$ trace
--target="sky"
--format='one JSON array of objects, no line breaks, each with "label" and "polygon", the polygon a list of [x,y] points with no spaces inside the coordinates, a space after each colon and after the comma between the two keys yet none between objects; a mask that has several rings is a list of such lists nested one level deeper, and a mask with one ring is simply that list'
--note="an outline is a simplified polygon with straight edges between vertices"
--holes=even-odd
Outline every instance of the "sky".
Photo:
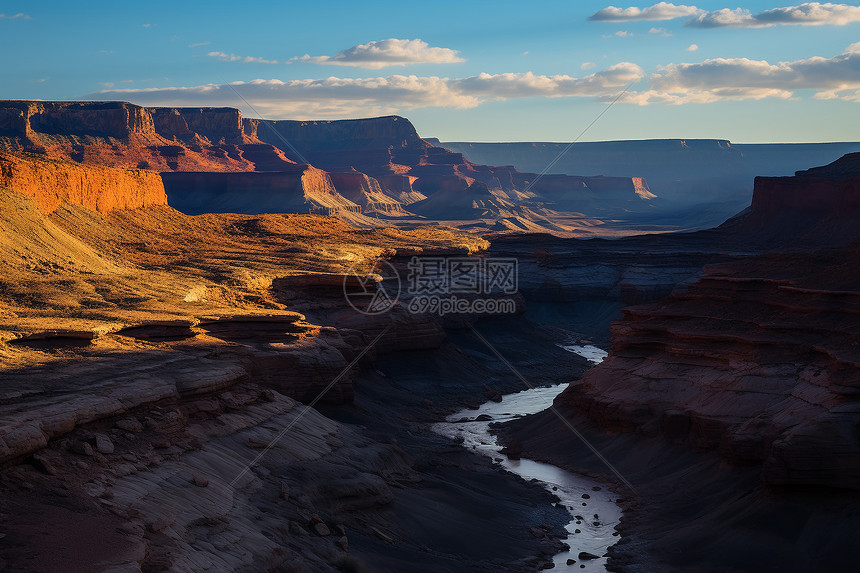
[{"label": "sky", "polygon": [[765,2],[754,0],[699,1],[691,4],[480,0],[422,2],[217,2],[77,3],[0,1],[0,99],[121,100],[149,106],[223,106],[239,108],[245,116],[269,119],[341,119],[396,114],[409,118],[422,136],[452,141],[586,141],[664,138],[721,138],[737,143],[860,141],[860,8],[857,4]]}]

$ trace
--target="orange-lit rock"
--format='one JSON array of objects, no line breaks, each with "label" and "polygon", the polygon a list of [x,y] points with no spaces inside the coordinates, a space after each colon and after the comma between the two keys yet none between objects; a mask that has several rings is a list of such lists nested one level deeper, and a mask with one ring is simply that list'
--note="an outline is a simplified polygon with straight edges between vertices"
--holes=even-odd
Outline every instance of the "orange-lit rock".
[{"label": "orange-lit rock", "polygon": [[130,209],[167,204],[167,197],[160,177],[155,173],[147,171],[93,166],[5,154],[0,154],[0,186],[31,197],[44,212],[53,212],[63,201],[104,213],[119,209]]}]

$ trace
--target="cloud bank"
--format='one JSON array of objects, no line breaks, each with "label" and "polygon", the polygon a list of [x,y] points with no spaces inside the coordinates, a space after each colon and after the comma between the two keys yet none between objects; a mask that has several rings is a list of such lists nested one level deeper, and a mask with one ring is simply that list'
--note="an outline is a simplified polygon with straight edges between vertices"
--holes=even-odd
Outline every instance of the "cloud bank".
[{"label": "cloud bank", "polygon": [[238,107],[241,102],[238,93],[255,107],[258,112],[268,118],[285,117],[300,118],[383,114],[424,107],[474,108],[484,102],[531,97],[588,97],[595,98],[614,97],[630,83],[644,77],[644,73],[638,65],[624,62],[582,77],[563,75],[537,75],[530,72],[523,73],[483,74],[462,78],[444,78],[433,76],[399,75],[371,78],[343,78],[335,77],[284,81],[276,79],[182,87],[104,90],[87,96],[99,100],[127,100],[144,105],[175,106],[197,106],[202,105]]},{"label": "cloud bank", "polygon": [[661,2],[644,8],[635,7],[621,8],[610,6],[595,13],[589,19],[595,21],[622,22],[649,20],[670,20],[680,18],[687,18],[685,25],[693,27],[712,28],[728,27],[733,28],[762,28],[783,25],[831,25],[840,26],[855,22],[860,22],[860,7],[844,4],[811,2],[792,6],[776,8],[753,14],[750,10],[741,8],[732,9],[726,8],[710,11],[691,6]]},{"label": "cloud bank", "polygon": [[767,10],[754,15],[748,10],[738,8],[734,10],[722,9],[697,15],[687,22],[688,26],[713,28],[718,27],[751,28],[760,28],[781,25],[833,25],[840,26],[860,21],[860,7],[843,4],[821,3],[815,2]]},{"label": "cloud bank", "polygon": [[[394,75],[369,78],[329,78],[292,80],[266,79],[224,84],[138,89],[110,89],[90,94],[88,98],[100,100],[126,100],[144,105],[167,106],[239,106],[243,98],[252,104],[256,112],[268,118],[292,118],[299,119],[359,116],[396,113],[418,108],[439,107],[466,109],[488,102],[524,98],[590,98],[607,102],[613,101],[632,84],[646,78],[644,71],[634,63],[622,62],[591,74],[580,76],[521,73],[482,74],[461,78],[408,75]],[[773,63],[745,58],[718,58],[689,63],[674,63],[662,66],[648,77],[648,85],[644,90],[624,92],[618,102],[638,105],[703,103],[738,100],[784,99],[810,96],[822,100],[836,99],[860,103],[860,46],[859,42],[848,47],[843,53],[827,58],[819,56],[793,61]]]},{"label": "cloud bank", "polygon": [[745,58],[716,58],[697,63],[671,64],[660,68],[658,72],[650,76],[650,90],[626,94],[622,101],[644,105],[655,103],[707,103],[717,101],[774,98],[787,99],[795,96],[797,90],[813,90],[815,99],[842,99],[848,101],[860,101],[860,41],[848,47],[845,52],[832,58],[814,57],[807,59],[772,64],[764,60],[753,60]]},{"label": "cloud bank", "polygon": [[329,65],[358,67],[370,69],[379,69],[391,66],[402,66],[412,64],[435,64],[456,63],[466,61],[459,57],[457,51],[448,48],[432,47],[422,40],[418,39],[411,40],[390,38],[386,40],[370,42],[366,44],[360,44],[341,51],[333,56],[311,56],[307,54],[303,56],[291,58],[290,61]]},{"label": "cloud bank", "polygon": [[646,20],[651,21],[670,20],[678,18],[691,16],[701,11],[694,6],[678,5],[665,2],[658,3],[641,9],[637,7],[621,8],[610,6],[601,10],[589,17],[589,20],[596,21],[624,22]]}]

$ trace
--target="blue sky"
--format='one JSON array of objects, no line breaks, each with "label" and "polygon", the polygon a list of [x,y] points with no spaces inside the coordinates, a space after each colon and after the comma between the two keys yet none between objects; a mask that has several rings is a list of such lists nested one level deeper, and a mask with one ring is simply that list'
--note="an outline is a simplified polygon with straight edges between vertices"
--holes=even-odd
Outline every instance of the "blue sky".
[{"label": "blue sky", "polygon": [[0,99],[120,99],[148,105],[213,105],[239,107],[246,115],[277,119],[332,119],[397,113],[411,119],[421,134],[451,141],[567,141],[573,139],[615,99],[620,98],[581,139],[724,138],[737,142],[860,140],[860,9],[857,5],[747,1],[742,4],[714,1],[680,3],[437,1],[432,3],[350,2],[283,3],[154,2],[106,5],[59,2],[5,2],[0,5],[0,40],[5,56],[0,73]]}]

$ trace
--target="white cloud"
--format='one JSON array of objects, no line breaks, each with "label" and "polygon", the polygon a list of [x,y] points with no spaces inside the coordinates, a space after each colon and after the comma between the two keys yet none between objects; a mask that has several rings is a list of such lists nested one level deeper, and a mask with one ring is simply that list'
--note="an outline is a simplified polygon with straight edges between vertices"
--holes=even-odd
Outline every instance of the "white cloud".
[{"label": "white cloud", "polygon": [[595,68],[596,64],[592,62],[585,62],[581,64],[580,69],[585,70]]},{"label": "white cloud", "polygon": [[193,48],[209,45],[212,43],[210,41],[206,41],[202,42],[194,43],[188,45],[188,47]]},{"label": "white cloud", "polygon": [[699,46],[697,44],[693,43],[694,44],[690,44],[686,49],[686,51],[691,52],[697,51],[699,48]]},{"label": "white cloud", "polygon": [[32,18],[28,15],[23,13],[17,13],[15,14],[0,14],[0,19],[28,19]]},{"label": "white cloud", "polygon": [[645,76],[640,67],[630,63],[620,63],[598,72],[581,77],[562,75],[538,75],[531,73],[482,74],[464,78],[446,78],[396,75],[372,78],[330,78],[283,81],[275,79],[233,83],[229,85],[208,84],[199,86],[137,89],[116,89],[101,91],[89,96],[99,100],[128,100],[145,105],[182,106],[238,106],[240,102],[237,92],[266,117],[289,117],[298,118],[360,116],[392,113],[416,108],[433,107],[472,108],[485,102],[530,97],[611,97],[633,81]]},{"label": "white cloud", "polygon": [[615,32],[615,36],[622,37],[630,37],[634,35],[630,32],[625,30],[620,30]]},{"label": "white cloud", "polygon": [[701,11],[694,6],[678,5],[665,2],[658,3],[641,9],[637,7],[623,8],[612,6],[602,9],[589,17],[589,20],[598,21],[635,21],[644,20],[653,21],[670,20],[678,18],[691,16]]},{"label": "white cloud", "polygon": [[785,99],[794,97],[797,90],[814,90],[816,99],[840,99],[857,102],[860,91],[860,42],[852,45],[843,53],[831,58],[816,57],[788,62],[770,63],[766,61],[743,58],[716,58],[697,63],[671,64],[660,68],[658,72],[650,76],[650,89],[644,92],[625,94],[621,101],[643,105],[653,103],[703,103],[726,100],[777,98]]},{"label": "white cloud", "polygon": [[234,62],[252,63],[275,64],[279,62],[275,60],[267,60],[259,57],[239,56],[231,53],[227,53],[219,51],[211,51],[206,56],[215,57],[223,61]]},{"label": "white cloud", "polygon": [[753,15],[749,10],[738,8],[734,10],[724,9],[698,14],[689,21],[686,25],[698,27],[738,27],[753,28],[770,27],[780,25],[835,25],[839,26],[860,21],[860,7],[841,4],[812,2],[798,5],[771,9]]},{"label": "white cloud", "polygon": [[390,66],[399,66],[430,63],[436,64],[464,62],[456,50],[430,46],[425,42],[419,39],[412,40],[391,38],[386,40],[370,42],[366,44],[360,44],[341,51],[333,56],[311,56],[307,54],[303,56],[291,58],[291,61],[328,65],[350,66],[371,69],[378,69]]},{"label": "white cloud", "polygon": [[665,28],[661,27],[651,27],[648,32],[650,34],[658,35],[666,37],[670,37],[674,35]]},{"label": "white cloud", "polygon": [[781,7],[767,10],[754,14],[750,10],[742,8],[729,9],[725,8],[709,11],[692,6],[682,5],[661,2],[641,9],[637,7],[621,8],[610,6],[595,13],[588,19],[599,21],[621,22],[645,20],[670,20],[680,18],[688,18],[686,26],[711,28],[724,27],[747,28],[760,28],[781,25],[835,25],[839,26],[860,21],[860,7],[844,4],[809,2],[793,6]]}]

